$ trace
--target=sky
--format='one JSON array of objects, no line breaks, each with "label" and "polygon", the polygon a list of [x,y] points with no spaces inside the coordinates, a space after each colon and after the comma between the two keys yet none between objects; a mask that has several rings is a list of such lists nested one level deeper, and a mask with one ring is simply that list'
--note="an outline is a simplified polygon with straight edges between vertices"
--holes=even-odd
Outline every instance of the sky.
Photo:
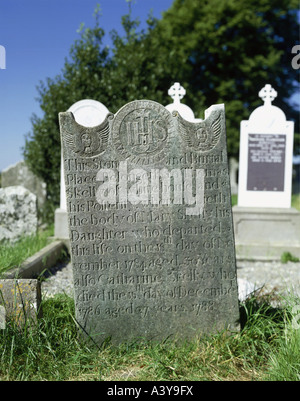
[{"label": "sky", "polygon": [[[6,69],[0,69],[0,171],[14,164],[23,159],[22,148],[25,143],[25,136],[32,128],[30,119],[33,113],[41,117],[43,115],[37,100],[38,94],[37,87],[41,81],[45,82],[48,77],[52,78],[61,73],[65,59],[69,54],[70,47],[79,36],[78,29],[82,23],[93,28],[95,22],[93,14],[98,2],[103,13],[99,23],[106,33],[104,44],[111,45],[109,33],[113,28],[122,34],[121,17],[128,12],[128,3],[124,0],[0,0],[0,45],[5,48]],[[152,8],[154,17],[161,18],[161,13],[169,8],[174,0],[135,0],[131,10],[133,18],[139,17],[142,28],[146,26],[146,20]]]},{"label": "sky", "polygon": [[[0,61],[0,171],[23,159],[22,148],[25,143],[25,136],[32,128],[30,119],[34,112],[39,117],[43,116],[39,106],[37,86],[48,78],[52,78],[61,73],[65,59],[69,54],[70,47],[79,36],[78,30],[82,22],[87,26],[94,27],[94,19],[93,14],[97,4],[100,3],[102,14],[100,23],[106,34],[103,45],[111,45],[109,33],[113,28],[122,34],[121,16],[128,12],[128,3],[124,0],[0,0],[0,46],[4,47],[6,54],[6,68],[1,70],[1,57]],[[131,10],[133,18],[139,17],[142,28],[146,26],[146,20],[151,8],[156,18],[160,18],[162,12],[167,10],[172,4],[174,0],[135,0]]]}]

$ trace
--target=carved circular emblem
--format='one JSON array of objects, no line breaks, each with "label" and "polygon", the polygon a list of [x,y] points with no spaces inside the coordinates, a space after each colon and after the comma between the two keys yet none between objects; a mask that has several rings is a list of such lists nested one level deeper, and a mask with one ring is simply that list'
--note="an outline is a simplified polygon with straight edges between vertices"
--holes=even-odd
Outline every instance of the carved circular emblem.
[{"label": "carved circular emblem", "polygon": [[171,114],[161,105],[152,101],[141,100],[129,103],[122,108],[115,116],[112,127],[114,143],[118,151],[126,157],[130,157],[136,162],[140,161],[143,163],[148,164],[161,159],[164,154],[163,149],[167,144],[169,135],[170,127],[172,127]]}]

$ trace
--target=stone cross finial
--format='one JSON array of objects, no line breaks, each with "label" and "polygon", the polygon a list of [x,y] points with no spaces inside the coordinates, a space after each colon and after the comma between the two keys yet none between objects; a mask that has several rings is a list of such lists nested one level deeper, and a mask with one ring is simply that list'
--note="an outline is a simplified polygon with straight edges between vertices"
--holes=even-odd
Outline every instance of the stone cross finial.
[{"label": "stone cross finial", "polygon": [[180,101],[184,96],[186,94],[186,90],[181,86],[179,82],[175,82],[173,86],[172,85],[168,91],[168,95],[173,98],[174,103],[180,103]]},{"label": "stone cross finial", "polygon": [[267,105],[271,105],[271,102],[277,97],[277,93],[274,89],[270,84],[266,84],[264,88],[261,89],[258,95],[264,101],[264,105],[267,106]]}]

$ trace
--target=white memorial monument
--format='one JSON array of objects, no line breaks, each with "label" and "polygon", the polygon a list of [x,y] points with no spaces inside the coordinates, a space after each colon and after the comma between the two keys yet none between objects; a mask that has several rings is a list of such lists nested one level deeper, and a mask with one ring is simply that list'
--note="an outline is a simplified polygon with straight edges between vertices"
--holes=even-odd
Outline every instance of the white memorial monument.
[{"label": "white memorial monument", "polygon": [[293,144],[294,122],[290,121],[286,121],[286,117],[283,111],[279,108],[272,105],[272,101],[276,98],[277,93],[270,85],[266,85],[259,93],[259,97],[263,99],[264,105],[259,107],[252,112],[248,121],[241,121],[239,173],[238,205],[246,207],[270,207],[289,208],[291,205],[291,197]]},{"label": "white memorial monument", "polygon": [[293,140],[294,130],[294,122],[286,120],[286,116],[282,110],[272,104],[277,95],[276,91],[268,84],[258,93],[265,103],[253,111],[248,121],[241,121],[238,196],[238,206],[233,208],[237,257],[261,259],[279,259],[283,251],[288,251],[295,255],[300,255],[300,213],[291,207],[292,179]]},{"label": "white memorial monument", "polygon": [[[77,123],[84,126],[89,127],[97,126],[103,122],[106,116],[110,113],[108,109],[100,102],[95,100],[89,99],[85,99],[77,102],[72,105],[67,111],[72,112]],[[69,239],[68,227],[67,220],[67,211],[66,196],[64,175],[63,164],[63,156],[61,153],[61,165],[60,198],[60,208],[55,210],[55,228],[54,237],[61,239]]]}]

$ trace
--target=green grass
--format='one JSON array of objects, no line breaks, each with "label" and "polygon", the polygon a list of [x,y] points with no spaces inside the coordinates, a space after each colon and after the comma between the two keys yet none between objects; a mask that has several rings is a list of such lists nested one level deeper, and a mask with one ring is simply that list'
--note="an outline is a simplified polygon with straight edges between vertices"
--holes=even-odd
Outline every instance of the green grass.
[{"label": "green grass", "polygon": [[292,195],[292,197],[291,206],[298,210],[299,212],[300,210],[300,194],[296,194]]},{"label": "green grass", "polygon": [[238,195],[236,194],[232,194],[231,197],[231,201],[232,207],[236,205],[237,205],[238,197]]},{"label": "green grass", "polygon": [[44,247],[49,243],[48,237],[53,235],[54,226],[52,226],[45,230],[40,230],[37,235],[27,236],[20,239],[20,240],[13,244],[4,243],[0,244],[0,274],[10,269],[15,267],[19,267],[27,258],[33,255]]},{"label": "green grass", "polygon": [[112,346],[109,341],[98,348],[92,347],[78,340],[74,311],[73,300],[65,295],[60,295],[43,302],[43,317],[37,326],[16,327],[13,322],[9,322],[5,330],[0,331],[0,380],[8,381],[25,380],[55,380],[59,381],[74,380],[103,380],[107,381],[118,380],[160,381],[167,380],[205,381],[210,380],[253,380],[257,381],[270,380],[300,380],[300,329],[293,328],[292,306],[300,303],[299,299],[280,310],[271,307],[266,301],[253,298],[241,307],[242,329],[240,333],[230,334],[222,333],[179,344],[170,339],[160,343],[142,342],[125,343],[119,346]]}]

